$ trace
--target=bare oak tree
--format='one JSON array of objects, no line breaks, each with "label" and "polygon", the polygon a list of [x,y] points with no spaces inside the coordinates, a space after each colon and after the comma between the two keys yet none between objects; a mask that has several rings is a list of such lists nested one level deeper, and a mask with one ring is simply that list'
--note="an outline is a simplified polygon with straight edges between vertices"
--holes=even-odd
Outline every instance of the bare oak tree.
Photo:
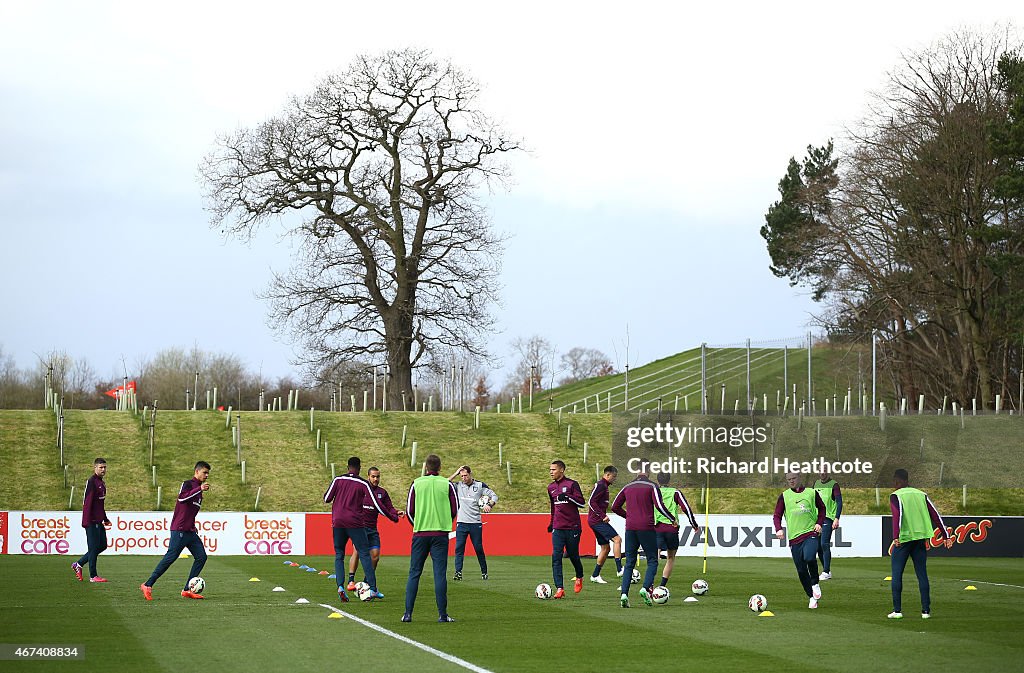
[{"label": "bare oak tree", "polygon": [[412,368],[443,346],[482,355],[481,334],[493,324],[487,308],[495,298],[500,241],[490,228],[478,196],[482,187],[508,176],[501,157],[519,148],[476,105],[479,85],[452,64],[435,61],[427,51],[406,50],[359,57],[346,71],[325,78],[311,93],[291,99],[280,115],[257,126],[224,136],[200,168],[214,224],[232,234],[248,236],[270,219],[293,211],[305,218],[289,230],[301,239],[301,250],[291,271],[276,276],[268,293],[272,319],[306,349],[303,362],[313,373],[342,360],[383,361],[389,368],[389,407],[400,407],[402,390],[412,391]]}]

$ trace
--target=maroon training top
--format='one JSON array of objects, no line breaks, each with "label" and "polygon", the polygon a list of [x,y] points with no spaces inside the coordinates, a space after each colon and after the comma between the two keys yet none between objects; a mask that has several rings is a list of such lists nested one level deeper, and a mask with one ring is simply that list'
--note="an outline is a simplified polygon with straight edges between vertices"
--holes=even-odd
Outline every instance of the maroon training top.
[{"label": "maroon training top", "polygon": [[102,523],[107,520],[105,509],[106,486],[104,481],[100,476],[93,474],[86,483],[83,505],[82,527],[84,528],[95,523]]}]

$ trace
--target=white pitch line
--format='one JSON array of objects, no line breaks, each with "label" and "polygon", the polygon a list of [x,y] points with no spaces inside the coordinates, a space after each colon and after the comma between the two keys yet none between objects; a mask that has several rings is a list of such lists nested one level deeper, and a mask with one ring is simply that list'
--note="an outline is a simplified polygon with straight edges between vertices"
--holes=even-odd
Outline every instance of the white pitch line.
[{"label": "white pitch line", "polygon": [[1013,588],[1024,589],[1024,586],[998,583],[967,579],[961,579],[960,582],[968,582],[984,584],[989,585],[1009,587]]},{"label": "white pitch line", "polygon": [[409,638],[378,625],[343,611],[331,605],[325,604],[319,605],[376,631],[413,646],[447,661],[477,673],[494,673],[489,670],[476,665],[450,654],[444,652]]}]

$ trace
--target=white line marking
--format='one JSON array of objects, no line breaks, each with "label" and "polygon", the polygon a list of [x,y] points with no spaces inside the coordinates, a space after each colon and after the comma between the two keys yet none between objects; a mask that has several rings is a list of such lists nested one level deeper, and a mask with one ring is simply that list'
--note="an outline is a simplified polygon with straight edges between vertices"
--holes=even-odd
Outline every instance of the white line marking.
[{"label": "white line marking", "polygon": [[988,585],[1001,586],[1015,588],[1024,589],[1024,586],[998,583],[967,579],[961,579],[960,582],[967,582],[984,584]]},{"label": "white line marking", "polygon": [[378,625],[348,613],[328,604],[319,604],[323,607],[376,631],[413,646],[447,661],[477,673],[494,673],[489,670],[409,638]]}]

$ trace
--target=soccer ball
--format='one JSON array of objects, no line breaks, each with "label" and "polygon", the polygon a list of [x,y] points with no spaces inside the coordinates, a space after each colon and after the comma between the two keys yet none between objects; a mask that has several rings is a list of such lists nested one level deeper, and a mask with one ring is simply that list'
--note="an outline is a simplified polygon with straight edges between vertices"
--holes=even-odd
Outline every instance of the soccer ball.
[{"label": "soccer ball", "polygon": [[374,599],[376,596],[376,592],[368,584],[361,582],[363,586],[357,589],[357,595],[360,600],[365,602]]},{"label": "soccer ball", "polygon": [[539,599],[544,600],[550,598],[551,594],[551,587],[546,583],[542,583],[536,586],[535,592],[535,596]]},{"label": "soccer ball", "polygon": [[189,580],[188,585],[188,591],[189,591],[195,594],[200,594],[204,591],[205,587],[205,582],[203,578],[196,576]]},{"label": "soccer ball", "polygon": [[756,612],[760,612],[766,609],[768,603],[766,597],[760,594],[755,594],[750,597],[748,601],[748,606],[751,611]]},{"label": "soccer ball", "polygon": [[478,504],[481,509],[486,506],[490,505],[490,499],[487,495],[479,497]]},{"label": "soccer ball", "polygon": [[701,579],[696,579],[692,584],[692,593],[696,595],[702,595],[706,594],[709,590],[709,585],[705,580]]},{"label": "soccer ball", "polygon": [[668,600],[670,596],[670,593],[667,587],[663,586],[658,586],[653,589],[651,596],[654,603],[659,604],[665,604]]},{"label": "soccer ball", "polygon": [[370,589],[369,584],[363,581],[356,583],[355,590],[357,596],[361,594],[365,590]]},{"label": "soccer ball", "polygon": [[641,579],[641,574],[639,570],[635,566],[632,571],[631,582],[632,584],[636,584],[640,583]]}]

